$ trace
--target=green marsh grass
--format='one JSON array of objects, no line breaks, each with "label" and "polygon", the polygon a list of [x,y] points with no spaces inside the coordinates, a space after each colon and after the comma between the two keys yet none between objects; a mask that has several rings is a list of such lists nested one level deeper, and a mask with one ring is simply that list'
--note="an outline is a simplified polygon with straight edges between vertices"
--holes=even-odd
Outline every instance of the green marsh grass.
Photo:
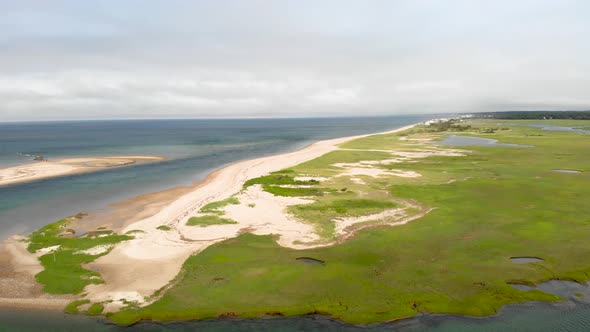
[{"label": "green marsh grass", "polygon": [[220,217],[216,215],[205,215],[199,216],[192,217],[187,221],[187,225],[192,226],[196,226],[205,227],[213,225],[230,224],[236,224],[237,222],[233,220],[226,218]]}]

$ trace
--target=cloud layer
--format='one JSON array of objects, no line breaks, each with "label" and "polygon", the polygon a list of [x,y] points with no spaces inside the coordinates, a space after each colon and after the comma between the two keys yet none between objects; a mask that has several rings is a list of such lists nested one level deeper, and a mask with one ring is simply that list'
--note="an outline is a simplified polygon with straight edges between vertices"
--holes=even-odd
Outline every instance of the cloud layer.
[{"label": "cloud layer", "polygon": [[0,2],[0,121],[62,119],[187,117],[226,117],[396,114],[526,109],[590,109],[590,24],[584,14],[590,12],[590,3],[583,1],[332,1],[111,1],[94,2],[64,1],[41,2],[37,1]]}]

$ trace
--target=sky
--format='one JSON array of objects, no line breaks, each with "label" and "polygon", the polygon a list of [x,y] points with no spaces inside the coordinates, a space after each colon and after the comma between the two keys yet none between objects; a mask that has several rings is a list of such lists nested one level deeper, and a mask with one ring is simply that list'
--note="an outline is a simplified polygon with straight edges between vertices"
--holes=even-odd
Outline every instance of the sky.
[{"label": "sky", "polygon": [[590,1],[547,0],[464,0],[383,0],[350,1],[344,0],[236,0],[182,1],[174,0],[16,1],[0,0],[0,121],[133,118],[268,117],[379,115],[524,110],[590,110]]}]

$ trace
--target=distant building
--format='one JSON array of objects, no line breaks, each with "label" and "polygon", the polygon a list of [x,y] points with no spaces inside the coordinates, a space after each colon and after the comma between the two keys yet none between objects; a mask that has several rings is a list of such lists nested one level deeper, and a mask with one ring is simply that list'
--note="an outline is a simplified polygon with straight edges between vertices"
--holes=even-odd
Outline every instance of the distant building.
[{"label": "distant building", "polygon": [[437,118],[439,119],[434,119],[424,122],[424,125],[428,125],[435,124],[448,121],[452,119],[444,118]]}]

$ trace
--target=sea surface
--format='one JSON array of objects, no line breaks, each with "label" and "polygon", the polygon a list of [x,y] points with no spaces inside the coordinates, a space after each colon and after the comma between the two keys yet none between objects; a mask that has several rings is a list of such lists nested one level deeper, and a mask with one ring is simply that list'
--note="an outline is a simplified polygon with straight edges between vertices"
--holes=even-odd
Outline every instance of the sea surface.
[{"label": "sea surface", "polygon": [[154,120],[6,123],[0,123],[0,168],[32,162],[32,158],[17,154],[42,155],[49,159],[83,156],[144,155],[165,156],[166,161],[141,164],[21,184],[0,188],[0,239],[13,234],[27,234],[42,226],[73,214],[105,208],[110,204],[134,197],[141,194],[189,184],[202,179],[213,170],[236,161],[296,150],[315,141],[346,136],[384,131],[427,120],[432,117],[426,115],[412,116],[351,118],[204,120]]},{"label": "sea surface", "polygon": [[[50,159],[78,156],[130,155],[157,155],[167,157],[166,161],[111,169],[94,173],[74,175],[0,188],[0,238],[17,233],[26,234],[39,227],[74,213],[106,208],[110,204],[141,194],[192,183],[205,177],[210,171],[236,161],[295,150],[318,140],[383,131],[430,119],[433,116],[396,116],[390,117],[299,119],[105,121],[26,123],[0,123],[0,168],[30,162],[31,157],[23,157],[16,154],[43,155]],[[482,331],[590,331],[590,303],[572,298],[566,303],[530,303],[506,306],[495,316],[476,318],[448,315],[425,315],[395,322],[361,326],[353,326],[323,316],[309,316],[290,318],[250,319],[226,319],[165,323],[143,323],[128,327],[118,327],[101,318],[65,314],[60,312],[0,309],[0,331],[179,331],[399,331],[403,332]]]}]

